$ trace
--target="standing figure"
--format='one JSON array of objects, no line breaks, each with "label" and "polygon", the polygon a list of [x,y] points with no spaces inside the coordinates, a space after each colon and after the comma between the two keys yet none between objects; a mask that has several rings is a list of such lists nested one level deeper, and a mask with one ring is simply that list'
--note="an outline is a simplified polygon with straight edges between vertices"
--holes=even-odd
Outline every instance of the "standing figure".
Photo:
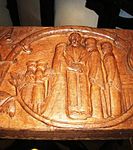
[{"label": "standing figure", "polygon": [[25,79],[26,83],[25,88],[24,87],[22,91],[23,99],[28,106],[31,107],[32,107],[32,93],[31,95],[32,91],[33,85],[35,81],[35,77],[36,67],[36,62],[34,61],[29,61],[25,64],[27,65],[27,69],[25,75]]},{"label": "standing figure", "polygon": [[36,62],[34,61],[29,61],[25,64],[27,65],[27,70],[25,74],[25,78],[27,83],[31,83],[35,81],[35,76],[36,66]]},{"label": "standing figure", "polygon": [[32,98],[33,110],[39,114],[41,114],[41,109],[45,96],[45,85],[43,80],[44,76],[45,66],[45,62],[43,60],[39,60],[38,62],[37,60],[37,68],[35,74],[35,85],[33,87],[32,94]]},{"label": "standing figure", "polygon": [[106,73],[106,80],[109,87],[109,95],[111,107],[111,116],[114,117],[120,116],[122,112],[121,102],[122,98],[121,89],[122,91],[120,76],[117,64],[115,57],[113,53],[113,49],[112,44],[108,42],[104,42],[103,44],[102,42],[101,48],[104,56],[103,60]]},{"label": "standing figure", "polygon": [[[88,53],[86,49],[82,46],[81,41],[82,37],[78,32],[70,34],[68,43],[60,43],[56,45],[52,63],[53,75],[54,80],[52,86],[51,94],[48,97],[46,105],[47,107],[44,112],[44,115],[54,119],[56,118],[59,121],[63,121],[68,119],[68,118],[76,120],[83,120],[91,116],[91,106],[89,101],[88,84],[87,69]],[[58,109],[55,108],[58,106]]]},{"label": "standing figure", "polygon": [[91,116],[91,105],[89,101],[88,85],[87,78],[87,71],[88,67],[85,65],[87,65],[88,57],[88,53],[86,49],[81,45],[81,40],[82,38],[80,34],[78,33],[72,33],[69,37],[69,43],[66,47],[65,51],[64,52],[64,56],[66,64],[66,69],[67,93],[67,104],[68,114],[70,118],[75,119],[85,119],[90,116]]},{"label": "standing figure", "polygon": [[[88,77],[89,75],[90,87],[90,97],[92,105],[92,117],[99,118],[103,118],[102,100],[102,96],[104,92],[104,83],[102,67],[101,61],[101,57],[99,52],[97,48],[97,43],[96,39],[92,38],[87,38],[85,41],[85,45],[89,55],[89,60],[88,65],[89,69],[89,73]],[[105,106],[106,108],[106,105]]]}]

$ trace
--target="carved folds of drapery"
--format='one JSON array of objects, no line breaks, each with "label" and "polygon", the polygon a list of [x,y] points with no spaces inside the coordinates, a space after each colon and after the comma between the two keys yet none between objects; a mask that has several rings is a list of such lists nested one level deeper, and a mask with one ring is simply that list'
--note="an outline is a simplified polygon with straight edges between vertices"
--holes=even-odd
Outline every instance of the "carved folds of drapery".
[{"label": "carved folds of drapery", "polygon": [[[130,38],[126,38],[120,34],[120,31],[114,30],[101,30],[84,27],[57,27],[55,28],[4,28],[0,30],[0,110],[0,117],[2,121],[0,124],[1,129],[37,129],[46,131],[59,127],[63,129],[79,129],[81,130],[98,129],[102,128],[107,129],[132,129],[133,99],[133,90],[132,39],[133,35],[132,31],[128,31]],[[130,123],[129,128],[126,127]],[[121,32],[126,33],[126,31],[121,31]]]}]

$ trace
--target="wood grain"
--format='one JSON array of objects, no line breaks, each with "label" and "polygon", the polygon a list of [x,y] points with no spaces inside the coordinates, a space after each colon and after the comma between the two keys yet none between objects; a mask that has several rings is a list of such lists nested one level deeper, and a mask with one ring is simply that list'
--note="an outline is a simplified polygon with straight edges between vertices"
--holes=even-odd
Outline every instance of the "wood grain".
[{"label": "wood grain", "polygon": [[95,139],[130,138],[133,134],[133,30],[127,30],[95,29],[95,28],[72,26],[68,26],[64,27],[52,27],[48,28],[42,27],[1,27],[0,30],[0,121],[0,137],[5,138],[43,139]]}]

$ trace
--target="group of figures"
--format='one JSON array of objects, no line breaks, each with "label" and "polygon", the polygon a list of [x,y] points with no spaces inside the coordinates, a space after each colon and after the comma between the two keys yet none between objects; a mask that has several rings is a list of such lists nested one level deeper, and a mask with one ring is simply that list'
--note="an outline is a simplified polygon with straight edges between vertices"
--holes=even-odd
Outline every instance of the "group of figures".
[{"label": "group of figures", "polygon": [[[53,60],[53,64],[52,68],[58,73],[56,74],[61,74],[65,78],[67,89],[66,96],[67,94],[67,102],[68,116],[73,119],[85,119],[89,117],[103,118],[106,117],[116,117],[122,114],[121,103],[122,97],[120,76],[117,64],[115,57],[113,53],[113,45],[109,42],[105,42],[101,43],[101,50],[103,55],[103,59],[101,59],[101,55],[97,47],[97,41],[95,38],[91,37],[84,39],[84,42],[82,42],[82,36],[78,33],[73,33],[69,36],[69,40],[68,44],[64,43],[61,43],[56,46],[55,53]],[[105,71],[105,76],[103,75]]]},{"label": "group of figures", "polygon": [[44,101],[48,95],[49,81],[50,79],[48,77],[47,70],[47,63],[44,62],[46,61],[40,60],[36,61],[28,61],[26,65],[27,65],[27,70],[25,74],[25,81],[27,84],[26,83],[26,88],[23,89],[24,97],[25,101],[33,110],[39,114],[43,113],[42,112],[42,109],[45,101]]},{"label": "group of figures", "polygon": [[[100,44],[101,48],[101,53],[99,50],[97,44],[97,39],[90,37],[84,39],[79,33],[75,32],[70,34],[68,42],[64,43],[60,43],[56,45],[53,59],[51,68],[54,79],[52,83],[47,74],[44,73],[47,72],[47,64],[41,60],[36,62],[34,61],[28,61],[27,66],[26,78],[27,82],[32,81],[35,83],[32,87],[32,106],[34,111],[40,114],[43,112],[42,109],[45,110],[42,107],[46,98],[54,96],[55,105],[57,99],[62,99],[63,94],[65,98],[65,107],[67,115],[70,119],[78,119],[97,118],[101,119],[111,117],[119,117],[122,113],[122,105],[121,107],[122,99],[122,90],[120,76],[116,60],[113,51],[113,47],[111,43],[107,41]],[[49,99],[48,100],[46,105],[51,105]],[[61,92],[66,92],[64,93],[60,95]]]}]

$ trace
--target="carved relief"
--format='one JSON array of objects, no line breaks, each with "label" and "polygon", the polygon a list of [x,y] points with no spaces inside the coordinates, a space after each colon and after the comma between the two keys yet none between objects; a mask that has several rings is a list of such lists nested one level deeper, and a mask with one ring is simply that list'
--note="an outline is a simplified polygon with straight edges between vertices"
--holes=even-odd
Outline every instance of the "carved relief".
[{"label": "carved relief", "polygon": [[16,108],[15,104],[15,100],[13,96],[12,97],[9,93],[2,91],[0,91],[0,113],[5,113],[9,114],[10,117],[13,117],[15,114]]},{"label": "carved relief", "polygon": [[[102,95],[104,100],[105,92],[104,83],[102,67],[101,62],[101,57],[99,52],[97,48],[97,43],[96,39],[92,38],[87,38],[85,41],[85,45],[88,52],[88,66],[89,70],[88,75],[90,86],[90,90],[89,90],[90,95],[89,95],[92,105],[92,117],[101,118],[105,117],[104,116],[102,108],[103,108],[102,103]],[[104,106],[106,110],[106,102]],[[97,94],[97,98],[96,96]]]},{"label": "carved relief", "polygon": [[122,111],[121,107],[122,99],[122,88],[120,79],[120,75],[118,70],[117,63],[115,57],[113,53],[113,49],[111,44],[109,42],[106,42],[102,43],[102,51],[104,56],[103,59],[105,69],[106,73],[106,81],[105,85],[106,85],[108,91],[107,91],[109,95],[108,106],[112,109],[108,109],[111,110],[109,113],[111,116],[116,117],[120,115],[121,115]]},{"label": "carved relief", "polygon": [[10,37],[12,37],[13,29],[14,28],[8,28],[7,30],[3,30],[3,33],[0,34],[0,50],[1,60],[3,60],[4,61],[7,55],[10,51],[13,44],[12,38]]},{"label": "carved relief", "polygon": [[7,61],[0,61],[0,86],[2,82],[11,64],[11,62]]},{"label": "carved relief", "polygon": [[5,75],[9,68],[11,64],[11,62],[5,60],[5,58],[7,54],[8,53],[12,43],[11,37],[13,30],[13,28],[9,28],[8,30],[3,30],[3,33],[0,37],[0,86],[2,82],[5,76]]},{"label": "carved relief", "polygon": [[[30,106],[33,110],[35,112],[39,114],[41,114],[43,109],[44,108],[42,108],[46,98],[48,95],[49,82],[48,78],[46,74],[47,64],[42,60],[38,60],[40,61],[31,61],[27,62],[27,70],[25,74],[26,85],[23,91],[24,92],[23,95],[28,97],[26,97],[24,98],[26,103],[29,104],[30,104]],[[29,95],[31,95],[31,96],[29,99]]]},{"label": "carved relief", "polygon": [[[53,64],[53,69],[61,74],[62,74],[62,78],[66,78],[64,80],[67,87],[66,92],[67,97],[66,100],[67,114],[70,118],[75,119],[86,119],[90,114],[91,116],[91,111],[89,107],[88,106],[89,101],[88,96],[88,92],[87,73],[87,65],[86,67],[87,59],[87,51],[83,45],[81,45],[81,35],[78,33],[72,33],[69,37],[69,43],[67,44],[59,44],[56,48]],[[58,67],[58,68],[56,67],[57,65]]]},{"label": "carved relief", "polygon": [[[11,96],[8,92],[0,91],[0,112],[8,112],[11,117],[15,115],[15,101],[17,100],[26,112],[41,122],[54,126],[61,127],[69,127],[71,128],[76,127],[80,128],[81,127],[91,128],[108,127],[113,126],[122,122],[132,115],[132,106],[133,104],[131,96],[132,86],[128,92],[130,93],[129,100],[131,101],[129,108],[124,108],[125,102],[127,105],[127,95],[124,97],[126,89],[124,83],[124,77],[119,66],[119,58],[118,60],[115,44],[109,39],[101,37],[100,33],[98,36],[91,34],[82,32],[83,31],[67,31],[69,34],[63,42],[57,42],[52,48],[52,55],[48,53],[48,57],[50,57],[50,63],[47,59],[38,57],[33,48],[30,55],[27,59],[22,60],[24,54],[16,53],[15,51],[25,47],[28,49],[29,43],[27,45],[15,47],[13,51],[8,55],[7,60],[15,59],[19,56],[21,56],[16,63],[10,70],[10,75],[9,79],[10,85],[14,87],[15,91],[15,95]],[[16,70],[18,64],[23,66],[22,71],[18,72]],[[3,68],[0,75],[3,82],[3,72],[7,72],[6,67]],[[19,59],[23,61],[22,65]],[[39,35],[36,35],[38,40]],[[2,60],[1,63],[5,63]]]}]

